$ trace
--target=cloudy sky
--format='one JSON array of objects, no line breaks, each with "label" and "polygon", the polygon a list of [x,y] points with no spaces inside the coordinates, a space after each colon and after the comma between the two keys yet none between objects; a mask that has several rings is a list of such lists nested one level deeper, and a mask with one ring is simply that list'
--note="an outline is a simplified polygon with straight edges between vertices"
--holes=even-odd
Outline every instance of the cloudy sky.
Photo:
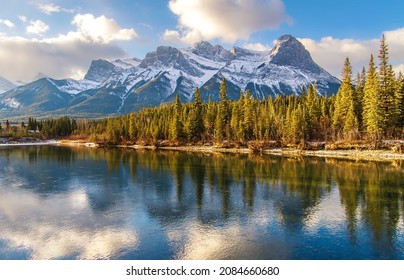
[{"label": "cloudy sky", "polygon": [[0,75],[12,81],[29,81],[40,72],[55,78],[69,77],[79,79],[83,77],[93,59],[113,59],[131,57],[144,58],[147,52],[153,50],[159,45],[172,45],[178,47],[187,47],[198,41],[207,40],[215,44],[221,44],[227,48],[239,46],[257,50],[272,49],[275,39],[284,34],[290,34],[300,39],[311,53],[315,61],[331,73],[339,78],[345,56],[350,58],[355,72],[367,65],[371,53],[377,55],[381,35],[385,33],[390,49],[390,61],[396,69],[404,71],[404,19],[402,13],[404,6],[403,0],[346,0],[334,1],[312,0],[150,0],[5,0],[1,2],[0,17]]}]

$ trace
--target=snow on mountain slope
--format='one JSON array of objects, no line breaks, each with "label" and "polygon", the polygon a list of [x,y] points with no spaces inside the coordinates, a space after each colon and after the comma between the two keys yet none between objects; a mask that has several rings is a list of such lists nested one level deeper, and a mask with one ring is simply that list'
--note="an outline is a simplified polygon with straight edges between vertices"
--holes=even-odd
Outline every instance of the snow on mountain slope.
[{"label": "snow on mountain slope", "polygon": [[72,79],[56,80],[48,78],[47,80],[51,83],[62,92],[73,95],[76,95],[84,91],[96,88],[99,86],[99,83],[89,80],[76,80]]}]

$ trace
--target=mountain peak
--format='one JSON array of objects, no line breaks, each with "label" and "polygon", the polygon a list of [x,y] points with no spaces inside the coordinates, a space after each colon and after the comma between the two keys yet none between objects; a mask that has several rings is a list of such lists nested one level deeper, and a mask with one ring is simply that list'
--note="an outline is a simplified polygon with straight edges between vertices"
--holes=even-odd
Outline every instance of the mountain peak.
[{"label": "mountain peak", "polygon": [[106,60],[100,59],[96,60],[93,60],[89,69],[84,78],[84,79],[93,81],[101,83],[113,74],[115,70],[115,65],[112,63]]},{"label": "mountain peak", "polygon": [[276,41],[275,46],[272,50],[270,56],[270,62],[279,65],[286,65],[304,69],[308,69],[313,70],[313,68],[319,68],[317,64],[313,60],[309,52],[307,51],[302,43],[294,37],[290,35],[283,35]]},{"label": "mountain peak", "polygon": [[210,43],[206,41],[202,41],[197,43],[196,43],[191,50],[194,54],[201,56],[205,58],[210,59],[215,61],[226,62],[229,60],[230,56],[230,52],[225,49],[221,46],[219,45],[215,45],[215,46]]},{"label": "mountain peak", "polygon": [[2,77],[0,77],[0,94],[1,94],[9,90],[14,88],[15,87],[17,86],[8,80]]},{"label": "mountain peak", "polygon": [[276,40],[280,43],[282,42],[295,41],[299,41],[296,38],[289,34],[284,34],[286,35],[283,35]]},{"label": "mountain peak", "polygon": [[140,67],[144,68],[153,67],[162,67],[160,68],[166,67],[171,65],[177,61],[181,61],[183,58],[182,53],[176,48],[169,46],[158,46],[156,50],[156,51],[151,52],[147,53],[146,57],[144,59],[140,64]]},{"label": "mountain peak", "polygon": [[32,81],[40,80],[41,79],[45,78],[49,78],[49,76],[41,72],[39,72],[33,77]]}]

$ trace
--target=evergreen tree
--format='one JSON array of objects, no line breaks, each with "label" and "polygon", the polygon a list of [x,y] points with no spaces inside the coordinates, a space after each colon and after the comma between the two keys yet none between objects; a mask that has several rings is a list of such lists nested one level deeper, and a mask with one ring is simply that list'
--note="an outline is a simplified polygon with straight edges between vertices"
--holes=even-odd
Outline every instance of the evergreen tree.
[{"label": "evergreen tree", "polygon": [[350,101],[350,105],[345,119],[343,131],[344,135],[344,138],[349,140],[353,140],[357,138],[358,130],[359,126],[357,117],[355,113],[354,102],[353,98]]},{"label": "evergreen tree", "polygon": [[353,96],[352,75],[352,68],[350,63],[349,58],[346,58],[342,74],[342,82],[339,91],[337,92],[334,111],[333,120],[333,127],[337,134],[338,135],[344,127],[345,123],[345,119],[348,113],[351,104],[351,100],[353,100]]},{"label": "evergreen tree", "polygon": [[203,110],[203,104],[201,99],[200,90],[199,88],[196,88],[194,95],[194,102],[193,102],[189,116],[188,138],[189,140],[193,141],[197,141],[202,139],[202,134],[204,133],[203,114],[202,116]]},{"label": "evergreen tree", "polygon": [[6,132],[9,132],[10,130],[10,125],[9,120],[6,120]]},{"label": "evergreen tree", "polygon": [[174,118],[172,122],[171,128],[170,130],[171,140],[178,142],[182,140],[184,132],[184,128],[181,116],[181,105],[178,93],[176,96],[176,100],[174,106]]},{"label": "evergreen tree", "polygon": [[233,133],[233,138],[238,141],[240,141],[243,139],[242,122],[242,117],[240,105],[240,99],[239,101],[234,103],[232,107],[232,111],[231,115],[230,126]]},{"label": "evergreen tree", "polygon": [[220,100],[223,101],[227,100],[227,82],[225,78],[226,77],[222,77],[220,86],[219,91]]},{"label": "evergreen tree", "polygon": [[394,86],[394,73],[391,68],[389,64],[388,46],[386,45],[384,34],[381,40],[379,55],[380,62],[379,67],[379,99],[380,127],[384,135],[393,126],[395,117],[394,114],[395,113],[394,106],[395,93]]},{"label": "evergreen tree", "polygon": [[135,113],[131,112],[129,116],[129,127],[128,132],[129,130],[129,137],[131,141],[135,140],[136,134],[136,128]]},{"label": "evergreen tree", "polygon": [[243,117],[244,115],[243,122],[243,139],[247,141],[252,139],[253,137],[253,126],[254,124],[253,119],[253,115],[252,102],[251,95],[249,90],[247,90],[245,96],[243,100]]},{"label": "evergreen tree", "polygon": [[319,98],[317,93],[317,89],[316,85],[310,84],[308,88],[307,98],[306,98],[305,102],[305,106],[307,109],[307,120],[308,130],[310,131],[310,135],[312,135],[313,136],[316,129],[318,125],[318,121],[320,117],[320,109]]},{"label": "evergreen tree", "polygon": [[400,72],[397,79],[396,83],[395,98],[396,118],[396,126],[401,132],[404,127],[404,78],[401,72]]},{"label": "evergreen tree", "polygon": [[364,91],[366,80],[366,72],[365,68],[363,68],[361,73],[357,73],[356,83],[354,91],[354,109],[355,115],[358,120],[358,122],[359,128],[363,126],[363,122],[362,118],[363,112],[363,107]]},{"label": "evergreen tree", "polygon": [[226,126],[228,125],[229,119],[228,99],[227,98],[227,84],[226,80],[223,76],[222,79],[220,86],[219,93],[220,97],[220,101],[215,121],[215,139],[220,142],[224,140]]},{"label": "evergreen tree", "polygon": [[380,118],[379,99],[379,82],[378,76],[375,65],[373,55],[371,55],[364,91],[363,108],[363,114],[362,119],[367,132],[374,138],[379,138],[382,131]]}]

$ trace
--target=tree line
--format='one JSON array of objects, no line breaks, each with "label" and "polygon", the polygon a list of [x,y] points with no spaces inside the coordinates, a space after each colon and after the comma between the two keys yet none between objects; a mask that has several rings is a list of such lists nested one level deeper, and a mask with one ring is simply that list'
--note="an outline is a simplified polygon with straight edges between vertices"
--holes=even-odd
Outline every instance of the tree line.
[{"label": "tree line", "polygon": [[21,121],[21,125],[11,125],[9,121],[10,120],[6,120],[4,129],[2,126],[0,121],[0,136],[6,136],[19,137],[36,135],[36,136],[44,138],[56,138],[65,137],[73,135],[77,128],[77,121],[66,116],[56,119],[52,119],[42,120],[38,121],[36,118],[30,117],[27,123]]}]

